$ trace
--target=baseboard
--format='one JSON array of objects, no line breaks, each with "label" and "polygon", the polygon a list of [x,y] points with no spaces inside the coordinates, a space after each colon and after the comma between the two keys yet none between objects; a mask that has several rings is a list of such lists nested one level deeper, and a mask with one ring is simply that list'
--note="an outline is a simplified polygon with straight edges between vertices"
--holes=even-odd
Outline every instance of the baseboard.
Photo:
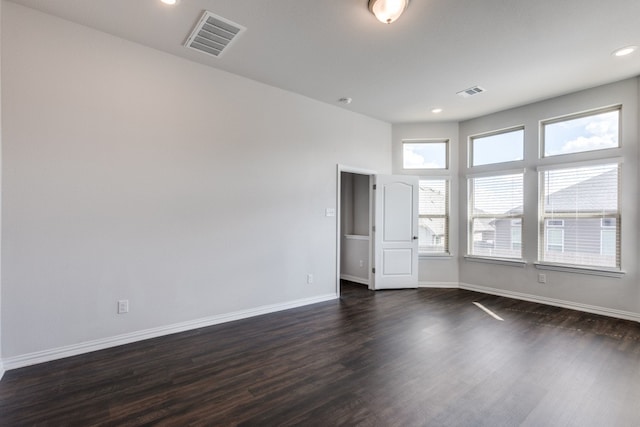
[{"label": "baseboard", "polygon": [[473,291],[527,301],[565,308],[585,312],[633,321],[640,322],[640,314],[632,312],[584,304],[551,298],[544,297],[523,293],[464,283],[460,283],[458,288]]},{"label": "baseboard", "polygon": [[5,370],[10,370],[55,360],[91,352],[153,338],[205,327],[242,319],[332,300],[339,298],[335,293],[297,300],[285,303],[262,306],[256,308],[202,318],[170,325],[154,328],[87,342],[6,358],[2,359],[1,369],[3,364]]},{"label": "baseboard", "polygon": [[418,283],[418,287],[421,288],[448,288],[455,289],[459,288],[459,283],[457,282],[424,282],[422,281]]},{"label": "baseboard", "polygon": [[356,283],[363,284],[368,286],[369,285],[369,281],[368,279],[364,279],[360,277],[345,274],[341,274],[339,279],[350,281]]},{"label": "baseboard", "polygon": [[0,381],[3,377],[5,372],[4,366],[2,361],[0,359]]}]

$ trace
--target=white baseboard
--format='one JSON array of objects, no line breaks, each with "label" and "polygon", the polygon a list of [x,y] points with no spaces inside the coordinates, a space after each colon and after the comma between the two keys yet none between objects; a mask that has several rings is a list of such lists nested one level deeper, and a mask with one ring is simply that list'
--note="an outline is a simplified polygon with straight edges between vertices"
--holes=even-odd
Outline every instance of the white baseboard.
[{"label": "white baseboard", "polygon": [[455,289],[459,288],[459,283],[457,282],[424,282],[422,281],[418,283],[418,287],[421,288],[450,288]]},{"label": "white baseboard", "polygon": [[367,285],[369,285],[369,281],[370,280],[359,277],[345,274],[340,274],[340,279],[362,284],[369,286]]},{"label": "white baseboard", "polygon": [[144,340],[233,321],[317,303],[333,300],[339,298],[335,293],[315,297],[302,299],[284,303],[263,306],[251,309],[207,317],[179,323],[120,335],[42,351],[5,358],[1,361],[0,366],[1,371],[14,369],[55,360],[91,352]]},{"label": "white baseboard", "polygon": [[0,359],[0,381],[3,377],[5,372],[4,366],[2,361]]},{"label": "white baseboard", "polygon": [[500,296],[527,301],[565,308],[585,312],[633,321],[640,322],[640,314],[632,312],[585,304],[545,297],[522,293],[464,283],[460,283],[459,286],[462,289],[488,294]]}]

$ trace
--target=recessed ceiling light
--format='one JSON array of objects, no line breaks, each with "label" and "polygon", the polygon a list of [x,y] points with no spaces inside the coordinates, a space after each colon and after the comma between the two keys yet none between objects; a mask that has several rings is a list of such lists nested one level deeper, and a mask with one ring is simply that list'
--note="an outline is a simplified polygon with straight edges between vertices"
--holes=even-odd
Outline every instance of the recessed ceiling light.
[{"label": "recessed ceiling light", "polygon": [[431,110],[432,113],[437,114],[441,113],[444,110],[441,108],[435,108]]},{"label": "recessed ceiling light", "polygon": [[614,56],[619,57],[626,56],[636,51],[639,48],[636,46],[628,46],[616,50],[611,54]]},{"label": "recessed ceiling light", "polygon": [[173,5],[177,4],[178,0],[161,0],[162,3],[169,5]]}]

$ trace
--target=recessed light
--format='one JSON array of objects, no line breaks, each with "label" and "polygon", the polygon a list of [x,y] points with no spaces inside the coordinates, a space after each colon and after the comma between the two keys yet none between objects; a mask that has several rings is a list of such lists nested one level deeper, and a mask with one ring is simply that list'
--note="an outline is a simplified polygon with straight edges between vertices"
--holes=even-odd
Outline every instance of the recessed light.
[{"label": "recessed light", "polygon": [[616,50],[611,54],[614,56],[619,57],[626,56],[636,51],[639,48],[636,46],[628,46]]},{"label": "recessed light", "polygon": [[178,1],[179,0],[161,0],[162,3],[169,5],[176,5]]},{"label": "recessed light", "polygon": [[444,110],[441,108],[435,108],[431,110],[432,113],[437,114],[441,113]]}]

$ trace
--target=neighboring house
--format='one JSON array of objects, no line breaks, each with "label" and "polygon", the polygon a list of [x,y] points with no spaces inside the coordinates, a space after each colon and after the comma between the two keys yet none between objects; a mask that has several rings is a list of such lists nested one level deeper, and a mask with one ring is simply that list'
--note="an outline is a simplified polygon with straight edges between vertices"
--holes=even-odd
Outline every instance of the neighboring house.
[{"label": "neighboring house", "polygon": [[[613,170],[585,180],[550,194],[545,202],[549,209],[559,214],[557,218],[547,219],[543,237],[545,261],[561,263],[574,263],[578,258],[583,264],[598,265],[609,265],[616,260],[616,218],[569,218],[559,216],[564,213],[571,213],[577,210],[583,213],[601,214],[616,209],[618,196],[615,192],[597,191],[598,188],[616,188],[617,170]],[[495,238],[484,239],[473,244],[490,246],[495,250],[509,251],[509,249],[519,249],[521,245],[521,220],[501,219],[489,223],[495,229]],[[509,211],[515,213],[523,212],[521,206]]]}]

